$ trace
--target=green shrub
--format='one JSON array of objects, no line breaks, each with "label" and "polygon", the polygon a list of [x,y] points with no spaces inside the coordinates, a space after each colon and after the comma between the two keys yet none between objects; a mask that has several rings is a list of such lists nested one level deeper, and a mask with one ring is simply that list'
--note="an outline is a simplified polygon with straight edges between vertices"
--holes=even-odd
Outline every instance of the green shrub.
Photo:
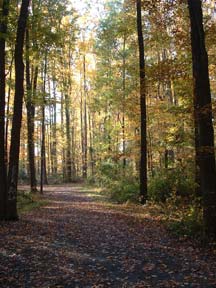
[{"label": "green shrub", "polygon": [[195,186],[193,173],[190,171],[185,169],[184,171],[178,168],[175,168],[171,169],[165,169],[156,173],[155,174],[154,176],[149,179],[148,188],[148,197],[152,200],[156,202],[165,202],[168,198],[178,196],[191,198],[194,194],[194,190]]},{"label": "green shrub", "polygon": [[148,197],[153,201],[158,202],[162,202],[166,201],[167,198],[171,197],[172,193],[172,188],[173,190],[174,183],[173,179],[164,174],[158,173],[160,174],[156,174],[154,177],[150,178],[148,185]]},{"label": "green shrub", "polygon": [[110,198],[114,201],[119,203],[123,203],[129,201],[134,203],[139,201],[139,182],[135,177],[133,178],[129,178],[118,180],[120,181],[113,182],[109,189]]},{"label": "green shrub", "polygon": [[178,220],[179,221],[171,221],[168,226],[169,230],[174,234],[177,236],[187,236],[195,238],[202,238],[203,236],[203,231],[202,210],[199,206],[193,205],[188,208],[181,216]]},{"label": "green shrub", "polygon": [[[110,198],[112,200],[119,203],[123,203],[129,201],[133,202],[137,202],[139,198],[139,181],[133,171],[132,167],[128,166],[123,169],[122,164],[116,163],[109,161],[103,162],[97,167],[97,173],[94,179],[95,183],[100,187],[104,188],[105,192]],[[90,179],[92,183],[92,181],[94,180]]]}]

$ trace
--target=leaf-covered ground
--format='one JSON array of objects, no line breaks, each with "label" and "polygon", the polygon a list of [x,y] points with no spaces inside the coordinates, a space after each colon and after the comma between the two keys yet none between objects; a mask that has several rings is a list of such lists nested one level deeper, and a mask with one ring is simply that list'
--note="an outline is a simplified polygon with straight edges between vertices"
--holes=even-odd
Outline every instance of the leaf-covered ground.
[{"label": "leaf-covered ground", "polygon": [[144,213],[141,218],[136,216],[136,207],[132,207],[110,205],[91,196],[80,186],[46,187],[46,194],[50,201],[47,206],[22,215],[19,222],[9,223],[0,223],[0,287],[44,288],[53,287],[75,288],[82,287],[123,287],[204,287],[216,287],[216,257],[208,250],[203,250],[190,240],[178,240],[170,236],[157,218]]}]

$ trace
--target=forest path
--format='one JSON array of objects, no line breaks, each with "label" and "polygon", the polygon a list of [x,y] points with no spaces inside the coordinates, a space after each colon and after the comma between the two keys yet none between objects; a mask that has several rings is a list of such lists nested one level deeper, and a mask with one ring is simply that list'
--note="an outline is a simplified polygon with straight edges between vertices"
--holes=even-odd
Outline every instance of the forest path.
[{"label": "forest path", "polygon": [[67,288],[98,287],[114,287],[119,288],[138,287],[216,287],[216,259],[206,251],[202,251],[190,241],[181,241],[170,237],[161,223],[147,214],[142,219],[136,216],[136,210],[119,205],[111,205],[89,194],[89,190],[79,185],[69,186],[52,186],[46,187],[46,195],[49,200],[49,205],[21,216],[19,222],[0,224],[0,288],[7,288],[35,288],[62,287]]}]

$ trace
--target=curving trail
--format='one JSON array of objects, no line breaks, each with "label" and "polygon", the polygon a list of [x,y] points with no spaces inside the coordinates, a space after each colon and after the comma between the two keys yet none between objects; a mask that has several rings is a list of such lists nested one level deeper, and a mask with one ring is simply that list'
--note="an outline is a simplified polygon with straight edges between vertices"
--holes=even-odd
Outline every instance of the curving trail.
[{"label": "curving trail", "polygon": [[159,221],[147,215],[139,222],[136,213],[125,206],[110,205],[89,195],[82,186],[77,185],[69,186],[52,186],[46,187],[46,195],[50,202],[47,206],[21,216],[20,221],[15,223],[0,223],[0,288],[35,288],[62,287],[66,288],[109,287],[119,288],[134,287],[159,287],[163,288],[178,287],[216,287],[216,258],[207,251],[202,251],[193,243],[189,241],[181,241],[171,237]]}]

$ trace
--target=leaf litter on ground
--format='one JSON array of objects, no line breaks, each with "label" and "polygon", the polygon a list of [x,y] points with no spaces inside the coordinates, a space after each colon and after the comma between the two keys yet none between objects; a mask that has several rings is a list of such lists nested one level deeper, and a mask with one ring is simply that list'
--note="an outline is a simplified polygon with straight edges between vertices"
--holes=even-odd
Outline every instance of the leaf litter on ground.
[{"label": "leaf litter on ground", "polygon": [[180,239],[170,236],[158,213],[151,211],[146,207],[141,207],[134,205],[115,205],[103,201],[103,197],[99,198],[91,197],[86,188],[79,185],[67,186],[48,186],[45,193],[48,201],[46,206],[33,210],[21,215],[19,222],[1,223],[0,230],[0,287],[27,288],[47,288],[62,287],[66,288],[111,287],[117,288],[138,287],[216,287],[216,257],[212,250],[203,249],[194,241],[190,239]]}]

